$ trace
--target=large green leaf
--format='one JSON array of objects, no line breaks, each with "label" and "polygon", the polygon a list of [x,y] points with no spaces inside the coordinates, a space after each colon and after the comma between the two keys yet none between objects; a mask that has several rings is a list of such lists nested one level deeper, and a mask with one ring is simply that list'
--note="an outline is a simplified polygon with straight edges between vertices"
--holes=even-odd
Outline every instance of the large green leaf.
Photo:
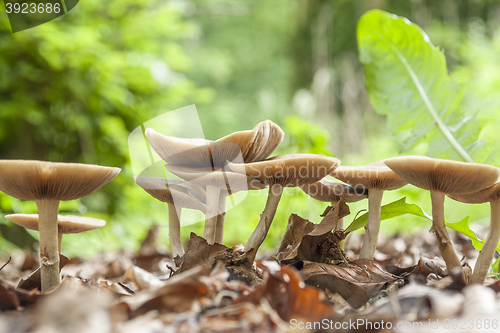
[{"label": "large green leaf", "polygon": [[435,47],[420,27],[401,17],[379,10],[373,10],[364,14],[358,22],[357,35],[360,59],[364,66],[366,77],[366,86],[370,96],[370,100],[376,112],[388,116],[389,127],[393,132],[406,134],[406,141],[402,150],[407,150],[421,142],[429,143],[428,155],[441,158],[464,160],[469,162],[492,163],[492,158],[499,159],[491,144],[486,146],[484,141],[479,140],[479,134],[488,122],[479,120],[476,115],[466,115],[460,109],[461,100],[465,91],[465,86],[456,82],[448,76],[445,57],[442,51]]},{"label": "large green leaf", "polygon": [[[406,202],[406,196],[400,199],[391,203],[381,206],[381,220],[384,220],[403,215],[409,214],[425,218],[428,220],[432,221],[432,217],[428,214],[419,206],[415,204],[410,204]],[[445,220],[445,224],[450,228],[463,234],[470,238],[474,246],[477,250],[481,250],[485,240],[479,240],[476,234],[469,228],[469,217],[467,217],[457,222],[449,222]],[[346,230],[346,232],[351,232],[366,226],[368,219],[368,212],[355,219],[351,225]],[[500,252],[500,242],[496,249]]]}]

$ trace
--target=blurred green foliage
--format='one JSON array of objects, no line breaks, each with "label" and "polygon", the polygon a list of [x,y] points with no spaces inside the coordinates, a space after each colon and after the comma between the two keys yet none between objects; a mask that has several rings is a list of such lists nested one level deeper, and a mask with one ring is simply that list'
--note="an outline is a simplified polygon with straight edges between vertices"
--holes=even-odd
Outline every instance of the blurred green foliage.
[{"label": "blurred green foliage", "polygon": [[[135,249],[153,223],[167,224],[166,205],[152,198],[134,183],[128,153],[127,139],[130,131],[153,117],[190,104],[196,104],[206,138],[215,139],[235,131],[249,129],[264,119],[271,119],[284,129],[286,137],[276,154],[304,152],[332,155],[341,159],[343,165],[361,165],[399,154],[400,138],[390,135],[384,117],[373,114],[364,85],[364,72],[357,55],[356,22],[368,9],[379,8],[408,18],[422,27],[436,46],[444,48],[450,75],[469,84],[463,104],[469,112],[479,110],[485,118],[495,119],[480,135],[498,136],[498,113],[500,109],[500,71],[497,59],[500,48],[500,6],[498,1],[452,0],[379,1],[293,0],[264,1],[179,0],[171,1],[147,0],[82,1],[67,15],[35,28],[12,34],[4,11],[0,10],[0,158],[16,158],[82,162],[121,167],[123,171],[117,178],[97,192],[80,200],[61,204],[61,213],[83,214],[106,219],[109,224],[100,230],[64,237],[63,247],[69,255],[89,256],[101,251],[123,248]],[[241,204],[227,212],[224,241],[229,245],[244,243],[257,224],[266,199],[266,190],[249,193]],[[288,216],[293,212],[316,223],[327,204],[314,201],[297,189],[286,189],[265,246],[275,248],[285,229]],[[463,205],[446,200],[447,220],[459,221],[469,214],[473,222],[489,215],[488,205]],[[430,211],[430,201],[427,192],[408,187],[384,194],[384,204],[404,197]],[[399,217],[382,223],[384,232],[414,232],[430,224],[417,218]],[[10,198],[0,192],[0,215],[16,212],[36,213],[36,204]],[[202,222],[182,227],[182,237],[187,240],[191,231],[202,234]],[[187,210],[182,212],[186,221],[201,221],[204,217]],[[366,208],[365,201],[350,205],[352,213]],[[14,247],[1,240],[0,251],[11,251]],[[413,147],[410,153],[423,153],[426,144]],[[160,242],[168,246],[166,226]],[[10,225],[2,216],[0,223]]]}]

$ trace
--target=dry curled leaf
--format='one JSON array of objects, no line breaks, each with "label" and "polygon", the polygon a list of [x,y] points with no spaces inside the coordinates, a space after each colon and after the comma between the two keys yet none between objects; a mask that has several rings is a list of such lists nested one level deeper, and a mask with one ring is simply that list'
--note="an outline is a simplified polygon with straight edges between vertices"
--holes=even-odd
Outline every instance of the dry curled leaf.
[{"label": "dry curled leaf", "polygon": [[16,309],[20,306],[20,302],[18,298],[14,287],[13,287],[7,283],[0,280],[0,310],[2,311]]},{"label": "dry curled leaf", "polygon": [[188,248],[184,256],[184,259],[180,268],[177,272],[184,272],[190,269],[195,267],[200,266],[207,268],[211,268],[213,265],[216,257],[220,254],[224,253],[228,249],[225,245],[217,244],[209,245],[205,239],[191,232]]},{"label": "dry curled leaf", "polygon": [[331,236],[331,232],[336,226],[339,219],[349,214],[349,207],[341,200],[338,206],[328,207],[325,211],[323,219],[319,224],[315,224],[295,214],[291,215],[288,221],[288,225],[276,255],[277,260],[281,262],[285,261],[288,263],[304,260],[315,261],[319,261],[322,255],[318,252],[318,246],[327,238]]},{"label": "dry curled leaf", "polygon": [[136,266],[133,266],[127,270],[126,274],[126,278],[132,282],[141,290],[154,289],[159,288],[165,284],[161,281],[156,276],[150,273],[143,269]]},{"label": "dry curled leaf", "polygon": [[[41,284],[40,267],[34,271],[27,277],[25,279],[21,279],[17,286],[17,288],[28,290],[36,289],[41,290]],[[69,258],[61,254],[60,255],[60,262],[59,264],[60,270],[69,262]]]},{"label": "dry curled leaf", "polygon": [[198,266],[188,271],[173,276],[165,282],[163,286],[155,290],[149,292],[145,291],[127,298],[126,302],[132,311],[130,316],[135,317],[141,315],[153,310],[157,310],[161,312],[183,312],[191,310],[198,300],[209,292],[209,287],[202,278],[210,275],[210,269],[202,266]]},{"label": "dry curled leaf", "polygon": [[279,315],[284,321],[288,321],[293,318],[300,318],[314,321],[329,317],[335,314],[331,305],[326,303],[327,298],[324,292],[316,288],[305,285],[301,278],[299,273],[292,267],[288,266],[281,266],[273,261],[270,265],[265,262],[260,267],[265,269],[266,271],[263,283],[248,294],[239,298],[235,303],[249,302],[256,305],[260,304],[263,299],[267,300],[272,308],[276,310]]},{"label": "dry curled leaf", "polygon": [[369,299],[390,283],[398,280],[398,277],[388,272],[382,267],[374,261],[365,259],[360,259],[352,262],[347,262],[337,265],[309,262],[303,262],[301,268],[299,265],[301,276],[307,284],[330,290],[333,293],[339,293],[353,308],[358,308],[366,304]]}]

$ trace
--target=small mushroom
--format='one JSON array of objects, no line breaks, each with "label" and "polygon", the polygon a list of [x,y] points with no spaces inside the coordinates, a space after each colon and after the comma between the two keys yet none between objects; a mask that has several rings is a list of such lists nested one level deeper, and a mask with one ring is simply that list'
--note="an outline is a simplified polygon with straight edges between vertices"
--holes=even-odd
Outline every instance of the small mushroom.
[{"label": "small mushroom", "polygon": [[342,166],[333,171],[330,175],[357,188],[361,187],[368,189],[368,201],[369,209],[367,226],[360,253],[358,258],[365,259],[373,259],[375,252],[380,228],[381,214],[381,204],[384,191],[393,190],[406,186],[407,182],[403,180],[383,163],[379,161],[365,166],[356,167]]},{"label": "small mushroom", "polygon": [[490,230],[476,262],[472,276],[471,283],[483,284],[490,266],[500,239],[500,182],[497,183],[481,191],[469,194],[457,195],[447,195],[451,198],[462,203],[476,204],[489,202],[491,211],[490,222]]},{"label": "small mushroom", "polygon": [[35,200],[38,208],[41,275],[42,293],[60,284],[57,216],[60,201],[74,200],[92,193],[113,179],[121,170],[120,168],[107,167],[95,165],[74,163],[60,163],[43,161],[23,160],[0,160],[0,190],[11,196],[24,200]]},{"label": "small mushroom", "polygon": [[[61,253],[61,244],[63,235],[83,232],[97,229],[105,226],[106,222],[101,219],[92,218],[88,217],[71,215],[57,215],[58,231],[58,245],[59,253]],[[5,218],[18,225],[31,230],[39,231],[39,218],[38,214],[11,214],[5,216]]]},{"label": "small mushroom", "polygon": [[214,169],[210,168],[192,168],[166,164],[165,166],[167,170],[175,175],[195,184],[206,187],[207,197],[207,205],[208,207],[204,233],[204,237],[210,245],[216,242],[222,242],[225,205],[226,198],[229,194],[244,190],[256,190],[265,188],[265,185],[258,180],[241,174],[232,172],[221,168]]},{"label": "small mushroom", "polygon": [[245,249],[249,261],[253,263],[257,251],[263,242],[267,234],[277,209],[284,187],[295,187],[304,185],[315,182],[321,179],[331,172],[340,165],[340,160],[330,157],[310,154],[279,155],[264,161],[243,164],[233,163],[228,163],[228,167],[235,172],[247,175],[257,179],[269,186],[269,193],[265,208],[261,216],[259,223],[246,244]]},{"label": "small mushroom", "polygon": [[[363,187],[353,187],[324,178],[314,183],[305,185],[300,187],[306,194],[319,201],[330,202],[337,210],[341,200],[347,203],[359,201],[368,197],[368,190]],[[336,230],[343,229],[343,217],[337,222]]]},{"label": "small mushroom", "polygon": [[136,177],[135,182],[149,194],[160,201],[168,203],[169,227],[169,239],[172,247],[173,257],[185,255],[184,249],[180,235],[180,218],[182,208],[196,209],[204,213],[208,210],[204,203],[205,197],[205,192],[201,187],[182,181],[171,179],[148,177]]},{"label": "small mushroom", "polygon": [[[418,156],[401,156],[384,160],[385,164],[403,179],[413,185],[430,191],[431,195],[433,223],[431,230],[436,236],[441,254],[447,265],[448,272],[452,272],[453,268],[457,267],[461,268],[460,260],[454,250],[444,222],[444,204],[445,194],[452,195],[460,195],[473,193],[482,190],[498,181],[500,173],[498,168],[487,165],[461,162]],[[462,276],[463,281],[465,281],[463,274]]]}]

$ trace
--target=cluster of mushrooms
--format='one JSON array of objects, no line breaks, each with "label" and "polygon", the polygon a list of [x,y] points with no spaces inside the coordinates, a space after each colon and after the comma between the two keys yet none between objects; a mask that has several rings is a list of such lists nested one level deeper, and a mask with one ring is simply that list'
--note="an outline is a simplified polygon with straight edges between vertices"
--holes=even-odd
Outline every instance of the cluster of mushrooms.
[{"label": "cluster of mushrooms", "polygon": [[[397,189],[409,184],[428,190],[431,194],[433,222],[431,230],[436,236],[441,253],[449,272],[456,272],[465,281],[460,261],[454,250],[445,226],[443,207],[445,195],[464,203],[491,203],[491,228],[473,272],[470,283],[483,283],[500,238],[500,168],[481,164],[467,163],[417,156],[392,157],[363,167],[344,167],[337,158],[311,154],[297,154],[269,157],[283,141],[284,133],[278,125],[266,120],[256,125],[252,130],[237,132],[216,140],[174,138],[160,134],[148,127],[146,137],[153,150],[166,162],[165,169],[180,179],[149,176],[147,170],[135,178],[136,183],[158,200],[168,203],[169,215],[169,236],[174,257],[183,257],[184,249],[180,235],[180,217],[182,208],[195,209],[204,213],[206,218],[203,236],[209,244],[222,243],[227,197],[239,191],[269,189],[267,201],[259,222],[245,246],[245,259],[252,263],[269,230],[285,187],[299,187],[314,199],[331,203],[337,211],[341,202],[352,202],[368,198],[369,216],[359,258],[373,259],[380,227],[382,195],[384,191]],[[0,160],[0,191],[22,200],[36,200],[38,215],[14,214],[6,216],[11,221],[26,228],[39,231],[41,288],[45,292],[60,284],[60,271],[59,266],[62,235],[96,229],[105,225],[105,221],[82,217],[58,215],[59,202],[83,197],[95,191],[110,181],[120,172],[119,168],[85,164],[22,160]],[[348,185],[329,180],[326,176],[337,178]],[[343,229],[343,223],[340,218],[335,229]]]},{"label": "cluster of mushrooms", "polygon": [[[182,256],[184,252],[180,236],[180,212],[182,208],[198,209],[206,214],[204,237],[209,244],[222,243],[225,211],[226,197],[236,192],[244,190],[258,190],[269,187],[268,198],[258,224],[245,246],[246,258],[253,263],[257,252],[267,234],[277,209],[284,187],[299,187],[314,199],[331,203],[335,210],[342,201],[348,203],[368,198],[369,216],[359,258],[374,259],[380,225],[382,196],[384,191],[395,190],[409,184],[431,191],[433,222],[431,231],[436,235],[440,251],[450,273],[455,272],[461,280],[465,281],[460,261],[454,250],[444,222],[444,199],[446,195],[455,200],[466,203],[478,203],[491,202],[491,229],[478,259],[470,283],[483,283],[487,273],[500,237],[500,168],[481,164],[467,163],[417,156],[405,156],[386,159],[366,166],[356,167],[340,166],[340,160],[332,157],[309,154],[297,154],[269,157],[282,142],[284,133],[277,124],[267,120],[256,125],[252,130],[237,132],[214,141],[199,139],[187,139],[165,136],[149,128],[145,132],[151,148],[166,162],[165,168],[180,179],[159,178],[140,176],[135,179],[137,184],[154,197],[169,204],[169,234],[174,256]],[[347,184],[339,183],[326,178],[327,175],[336,178]],[[335,229],[343,229],[341,218]]]},{"label": "cluster of mushrooms", "polygon": [[99,228],[105,225],[105,221],[86,217],[66,215],[66,216],[58,215],[59,202],[73,200],[83,197],[97,190],[110,181],[120,172],[121,168],[75,163],[63,163],[29,160],[0,160],[0,191],[18,199],[36,201],[38,213],[34,215],[22,214],[7,215],[6,218],[15,223],[29,229],[39,231],[41,292],[46,292],[60,284],[60,262],[61,242],[63,234],[82,232]]}]

